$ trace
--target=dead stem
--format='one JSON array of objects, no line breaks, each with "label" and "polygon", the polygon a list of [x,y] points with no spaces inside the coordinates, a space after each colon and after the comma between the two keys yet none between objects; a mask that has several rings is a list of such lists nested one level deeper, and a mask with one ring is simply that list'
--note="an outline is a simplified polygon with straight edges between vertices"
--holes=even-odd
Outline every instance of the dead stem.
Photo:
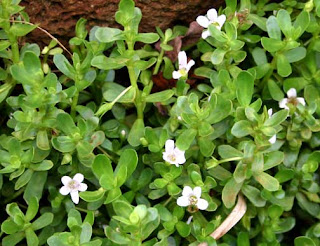
[{"label": "dead stem", "polygon": [[[239,222],[246,212],[247,206],[245,201],[242,195],[240,193],[238,196],[238,200],[236,205],[228,216],[222,223],[210,236],[217,240],[227,233],[227,232]],[[203,242],[198,245],[199,246],[208,246],[207,242]]]},{"label": "dead stem", "polygon": [[21,23],[30,25],[35,26],[36,26],[36,28],[40,30],[46,34],[52,39],[56,41],[63,50],[65,50],[72,58],[72,53],[56,38],[54,36],[44,29],[32,23],[26,21],[10,20],[10,22],[15,23]]}]

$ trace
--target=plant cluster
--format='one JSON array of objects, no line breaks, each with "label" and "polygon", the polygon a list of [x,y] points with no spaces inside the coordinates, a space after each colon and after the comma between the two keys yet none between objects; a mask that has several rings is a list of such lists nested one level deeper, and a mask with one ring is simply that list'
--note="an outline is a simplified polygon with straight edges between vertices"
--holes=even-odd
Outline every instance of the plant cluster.
[{"label": "plant cluster", "polygon": [[[320,140],[320,0],[270,2],[266,0],[225,0],[226,6],[218,10],[212,9],[195,20],[190,27],[176,26],[163,31],[156,27],[157,33],[140,33],[141,10],[135,6],[133,0],[121,0],[114,18],[123,28],[93,27],[88,33],[85,19],[80,18],[76,26],[76,36],[69,41],[71,53],[54,38],[43,50],[38,45],[22,42],[25,35],[39,27],[31,23],[19,0],[2,0],[0,4],[0,161],[1,213],[1,237],[3,246],[26,245],[73,246],[127,245],[136,246],[197,245],[244,246],[255,245],[264,246],[271,245],[320,246],[320,188],[319,184]],[[177,44],[182,41],[183,51]],[[189,38],[188,46],[183,44]]]}]

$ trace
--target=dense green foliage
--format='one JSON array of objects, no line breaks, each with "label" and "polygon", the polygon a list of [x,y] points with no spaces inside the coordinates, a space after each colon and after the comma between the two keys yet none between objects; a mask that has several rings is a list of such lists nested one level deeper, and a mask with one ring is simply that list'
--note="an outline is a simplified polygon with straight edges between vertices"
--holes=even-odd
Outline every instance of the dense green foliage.
[{"label": "dense green foliage", "polygon": [[[124,28],[96,27],[87,32],[85,19],[79,19],[76,28],[76,36],[69,41],[71,53],[58,46],[55,39],[42,51],[37,44],[19,45],[19,40],[38,26],[31,24],[18,0],[2,0],[0,4],[0,125],[0,140],[1,234],[3,246],[23,245],[78,246],[123,245],[163,246],[168,245],[197,245],[203,241],[211,245],[265,246],[273,245],[320,246],[320,189],[319,185],[320,139],[320,0],[299,1],[289,0],[274,4],[266,0],[228,0],[216,17],[213,10],[206,16],[198,17],[197,22],[206,28],[198,41],[185,47],[187,55],[194,60],[187,62],[185,54],[171,42],[186,35],[188,27],[179,26],[163,31],[157,28],[157,33],[139,33],[138,29],[142,14],[132,0],[121,0],[114,19]],[[229,214],[239,198],[244,197],[247,208],[241,220],[217,241],[210,236]],[[159,83],[175,84],[159,91]],[[179,61],[169,59],[179,54]],[[157,41],[159,49],[154,48]]]}]

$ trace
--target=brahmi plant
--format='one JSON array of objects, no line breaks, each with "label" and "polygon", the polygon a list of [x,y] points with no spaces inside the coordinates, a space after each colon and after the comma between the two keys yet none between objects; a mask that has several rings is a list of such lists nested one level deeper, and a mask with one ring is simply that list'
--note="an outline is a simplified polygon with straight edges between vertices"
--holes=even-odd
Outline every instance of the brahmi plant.
[{"label": "brahmi plant", "polygon": [[[114,19],[123,27],[93,27],[88,33],[85,19],[80,18],[76,26],[76,36],[70,39],[68,49],[41,27],[31,23],[19,0],[2,0],[0,4],[0,97],[1,123],[0,136],[1,237],[3,246],[25,245],[74,246],[126,245],[133,246],[215,245],[262,246],[275,245],[320,246],[320,189],[319,185],[320,137],[320,0],[271,2],[267,0],[227,0],[219,10],[211,9],[191,21],[190,27],[177,26],[164,30],[155,27],[156,33],[139,33],[139,26],[142,16],[140,9],[135,7],[133,0],[121,0]],[[24,37],[37,27],[53,39],[43,50],[36,44],[26,43]]]}]

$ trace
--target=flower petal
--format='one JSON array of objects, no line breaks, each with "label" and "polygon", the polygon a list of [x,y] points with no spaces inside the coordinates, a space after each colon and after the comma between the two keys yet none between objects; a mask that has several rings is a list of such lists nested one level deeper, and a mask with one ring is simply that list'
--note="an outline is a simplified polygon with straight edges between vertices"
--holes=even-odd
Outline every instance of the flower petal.
[{"label": "flower petal", "polygon": [[305,106],[306,105],[305,100],[304,98],[300,97],[297,98],[297,99],[299,103],[300,103]]},{"label": "flower petal", "polygon": [[69,194],[71,190],[70,189],[68,186],[65,186],[61,187],[59,191],[61,193],[59,194],[65,195]]},{"label": "flower petal", "polygon": [[272,144],[274,144],[276,141],[276,135],[273,135],[268,141]]},{"label": "flower petal", "polygon": [[202,38],[205,39],[210,36],[210,32],[207,30],[205,31],[203,31],[202,34]]},{"label": "flower petal", "polygon": [[61,179],[62,184],[65,186],[67,186],[68,185],[71,180],[72,182],[72,179],[68,176],[63,176]]},{"label": "flower petal", "polygon": [[187,56],[185,51],[180,51],[178,54],[179,70],[183,68],[186,68],[187,66]]},{"label": "flower petal", "polygon": [[207,28],[209,24],[209,21],[207,17],[203,16],[199,16],[196,18],[196,22],[201,26],[205,28]]},{"label": "flower petal", "polygon": [[214,22],[218,21],[217,20],[218,15],[216,9],[212,8],[213,9],[209,9],[207,12],[207,16],[211,23]]},{"label": "flower petal", "polygon": [[79,186],[78,190],[81,191],[86,191],[88,187],[87,184],[83,183],[80,183]]},{"label": "flower petal", "polygon": [[271,107],[269,110],[268,108],[268,113],[269,117],[271,117],[273,112],[273,109]]},{"label": "flower petal", "polygon": [[72,201],[76,204],[80,203],[79,202],[79,195],[78,191],[74,191],[70,193]]},{"label": "flower petal", "polygon": [[185,158],[184,154],[182,155],[177,155],[176,158],[176,163],[179,164],[184,164],[186,162],[186,158]]},{"label": "flower petal", "polygon": [[182,196],[177,199],[177,204],[182,207],[185,207],[190,205],[190,202],[188,197]]},{"label": "flower petal", "polygon": [[190,186],[186,186],[183,188],[182,195],[183,196],[190,198],[188,197],[193,194],[193,191],[191,187]]},{"label": "flower petal", "polygon": [[297,95],[296,89],[294,88],[289,89],[287,92],[287,96],[290,98],[298,96]]},{"label": "flower petal", "polygon": [[174,140],[168,139],[167,141],[166,139],[165,146],[165,151],[168,152],[173,152],[174,150],[174,143],[175,145]]},{"label": "flower petal", "polygon": [[289,109],[287,105],[288,101],[288,100],[289,99],[285,98],[283,99],[279,102],[279,106],[280,108]]},{"label": "flower petal", "polygon": [[201,188],[201,187],[198,186],[193,189],[193,194],[199,199],[201,196],[201,191],[202,193]]},{"label": "flower petal", "polygon": [[73,181],[74,180],[80,183],[84,180],[84,175],[80,173],[79,173],[75,174],[75,176],[73,177]]},{"label": "flower petal", "polygon": [[218,18],[217,16],[217,21],[215,21],[219,24],[220,28],[221,30],[221,28],[224,24],[226,20],[226,16],[223,14],[224,15],[220,15]]},{"label": "flower petal", "polygon": [[208,205],[209,205],[207,201],[204,199],[198,199],[198,201],[196,205],[197,205],[197,206],[200,210],[204,210],[207,209]]},{"label": "flower petal", "polygon": [[195,61],[191,59],[188,63],[186,67],[186,71],[189,72],[189,71],[194,64],[195,66]]},{"label": "flower petal", "polygon": [[180,72],[178,71],[173,71],[172,75],[173,79],[178,79],[182,76]]}]

